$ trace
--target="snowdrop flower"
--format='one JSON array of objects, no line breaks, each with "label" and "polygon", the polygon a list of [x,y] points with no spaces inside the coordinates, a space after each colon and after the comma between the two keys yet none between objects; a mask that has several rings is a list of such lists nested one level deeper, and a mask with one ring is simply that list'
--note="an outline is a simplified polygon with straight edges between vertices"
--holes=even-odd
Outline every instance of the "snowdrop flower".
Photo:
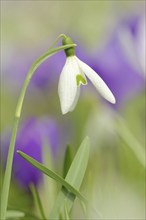
[{"label": "snowdrop flower", "polygon": [[[105,99],[114,104],[115,102],[115,98],[112,93],[108,87],[98,74],[91,68],[86,64],[76,57],[75,53],[74,48],[69,48],[65,50],[66,56],[67,57],[66,62],[61,73],[59,81],[58,90],[60,101],[62,113],[65,114],[71,111],[73,111],[77,103],[79,97],[80,91],[80,85],[87,85],[87,78],[90,80],[97,90]],[[68,37],[64,37],[62,44],[64,45],[68,44],[72,44],[74,42]]]}]

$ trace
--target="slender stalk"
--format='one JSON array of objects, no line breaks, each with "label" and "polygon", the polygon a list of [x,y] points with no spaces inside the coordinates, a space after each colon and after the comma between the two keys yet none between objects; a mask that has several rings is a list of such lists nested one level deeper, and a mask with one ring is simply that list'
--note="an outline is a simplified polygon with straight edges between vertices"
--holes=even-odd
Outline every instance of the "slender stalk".
[{"label": "slender stalk", "polygon": [[17,132],[20,117],[22,108],[23,102],[27,88],[32,77],[35,71],[43,61],[44,61],[51,56],[58,52],[67,48],[77,46],[74,44],[69,44],[67,45],[58,47],[53,49],[54,48],[51,48],[45,53],[41,56],[32,64],[24,82],[18,101],[16,108],[16,110],[14,120],[14,124],[13,128],[10,142],[8,155],[7,160],[6,168],[4,178],[2,190],[1,199],[1,213],[0,219],[5,220],[8,201],[9,191],[11,177],[13,158],[15,145]]},{"label": "slender stalk", "polygon": [[60,34],[53,43],[50,47],[49,49],[53,48],[56,44],[60,38],[66,38],[66,35],[62,34]]},{"label": "slender stalk", "polygon": [[19,118],[17,117],[15,117],[14,121],[14,125],[11,137],[9,149],[8,153],[6,169],[4,178],[2,191],[1,198],[1,217],[0,219],[4,220],[5,219],[7,206],[8,200],[9,189],[11,176],[12,164],[13,160],[14,148],[16,137],[17,130],[19,121]]}]

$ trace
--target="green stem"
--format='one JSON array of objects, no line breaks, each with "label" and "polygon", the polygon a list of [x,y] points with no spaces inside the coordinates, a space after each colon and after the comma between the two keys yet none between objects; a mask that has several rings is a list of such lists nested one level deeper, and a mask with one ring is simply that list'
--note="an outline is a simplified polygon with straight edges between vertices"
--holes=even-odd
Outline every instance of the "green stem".
[{"label": "green stem", "polygon": [[66,38],[66,35],[62,34],[60,34],[53,43],[50,47],[49,49],[52,49],[56,44],[60,38]]},{"label": "green stem", "polygon": [[43,62],[48,58],[53,55],[60,51],[77,45],[73,44],[69,44],[67,45],[58,47],[53,49],[54,48],[51,48],[45,53],[41,56],[32,64],[24,82],[18,101],[16,108],[15,116],[14,120],[14,124],[13,128],[10,142],[8,155],[7,160],[6,168],[4,178],[2,190],[1,199],[1,213],[1,217],[0,219],[5,220],[8,201],[9,192],[11,176],[13,159],[15,144],[18,126],[22,108],[23,102],[25,96],[26,90],[33,75],[35,71],[40,65]]},{"label": "green stem", "polygon": [[2,191],[1,198],[1,217],[0,219],[4,220],[6,216],[6,212],[8,200],[9,189],[11,176],[12,164],[13,160],[14,148],[16,137],[17,131],[19,120],[18,116],[17,118],[16,116],[14,120],[14,125],[11,137],[9,149],[8,153],[6,169],[4,179]]}]

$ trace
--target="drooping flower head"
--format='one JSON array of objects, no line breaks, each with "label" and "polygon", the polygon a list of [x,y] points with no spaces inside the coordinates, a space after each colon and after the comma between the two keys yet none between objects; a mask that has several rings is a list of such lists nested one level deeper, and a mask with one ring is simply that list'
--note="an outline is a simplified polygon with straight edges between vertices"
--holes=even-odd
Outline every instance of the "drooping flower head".
[{"label": "drooping flower head", "polygon": [[[83,85],[87,85],[87,78],[90,80],[97,90],[105,99],[114,104],[115,100],[114,96],[108,87],[98,74],[91,68],[86,64],[79,59],[75,54],[75,50],[74,47],[65,50],[66,57],[66,62],[64,66],[60,76],[58,90],[61,106],[62,113],[65,114],[70,111],[74,110],[78,100],[80,92],[80,86]],[[63,45],[70,44],[74,43],[70,37],[64,37],[63,41]]]},{"label": "drooping flower head", "polygon": [[[13,166],[13,175],[14,179],[18,182],[19,185],[27,189],[28,188],[30,183],[35,183],[33,184],[38,185],[40,183],[41,179],[42,176],[40,171],[39,171],[22,158],[17,154],[17,150],[21,150],[25,153],[32,157],[36,160],[40,162],[42,162],[42,153],[44,145],[44,143],[51,149],[52,153],[55,157],[57,149],[58,149],[59,141],[59,129],[55,120],[51,118],[45,117],[40,119],[39,120],[35,118],[31,118],[25,121],[22,125],[17,135],[14,157]],[[2,156],[3,162],[5,165],[7,153],[9,146],[9,134],[6,134],[4,138],[3,136],[2,143]]]}]

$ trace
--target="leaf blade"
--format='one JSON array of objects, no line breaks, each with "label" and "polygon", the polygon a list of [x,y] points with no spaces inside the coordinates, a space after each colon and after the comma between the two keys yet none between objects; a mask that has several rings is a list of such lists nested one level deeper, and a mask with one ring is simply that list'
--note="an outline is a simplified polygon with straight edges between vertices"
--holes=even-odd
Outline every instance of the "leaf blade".
[{"label": "leaf blade", "polygon": [[72,154],[72,150],[70,145],[67,145],[65,155],[64,161],[63,174],[64,179],[65,178],[69,169],[73,158]]},{"label": "leaf blade", "polygon": [[40,213],[41,218],[43,219],[47,219],[45,216],[42,204],[41,203],[41,202],[38,192],[35,187],[34,184],[30,184],[30,189],[32,193],[35,205],[36,205],[36,207]]},{"label": "leaf blade", "polygon": [[42,172],[47,175],[53,179],[58,181],[59,182],[64,186],[70,191],[78,197],[83,201],[86,202],[86,199],[82,196],[80,192],[78,191],[70,184],[60,176],[51,170],[47,168],[40,163],[35,160],[26,154],[20,151],[17,151],[17,153],[31,164]]},{"label": "leaf blade", "polygon": [[[89,139],[90,138],[86,137],[81,144],[78,150],[72,163],[65,179],[69,183],[78,190],[79,190],[80,187],[86,170],[89,156]],[[76,196],[66,191],[66,190],[63,186],[61,190],[62,191],[60,191],[56,200],[56,202],[52,211],[50,214],[49,219],[59,219],[59,214],[62,210],[62,213],[64,208],[65,203],[67,203],[68,211],[69,213],[74,202]],[[74,176],[75,172],[77,174]],[[78,161],[80,161],[79,165],[78,162]],[[71,177],[75,176],[74,177],[74,178]],[[88,203],[87,200],[86,203]]]}]

